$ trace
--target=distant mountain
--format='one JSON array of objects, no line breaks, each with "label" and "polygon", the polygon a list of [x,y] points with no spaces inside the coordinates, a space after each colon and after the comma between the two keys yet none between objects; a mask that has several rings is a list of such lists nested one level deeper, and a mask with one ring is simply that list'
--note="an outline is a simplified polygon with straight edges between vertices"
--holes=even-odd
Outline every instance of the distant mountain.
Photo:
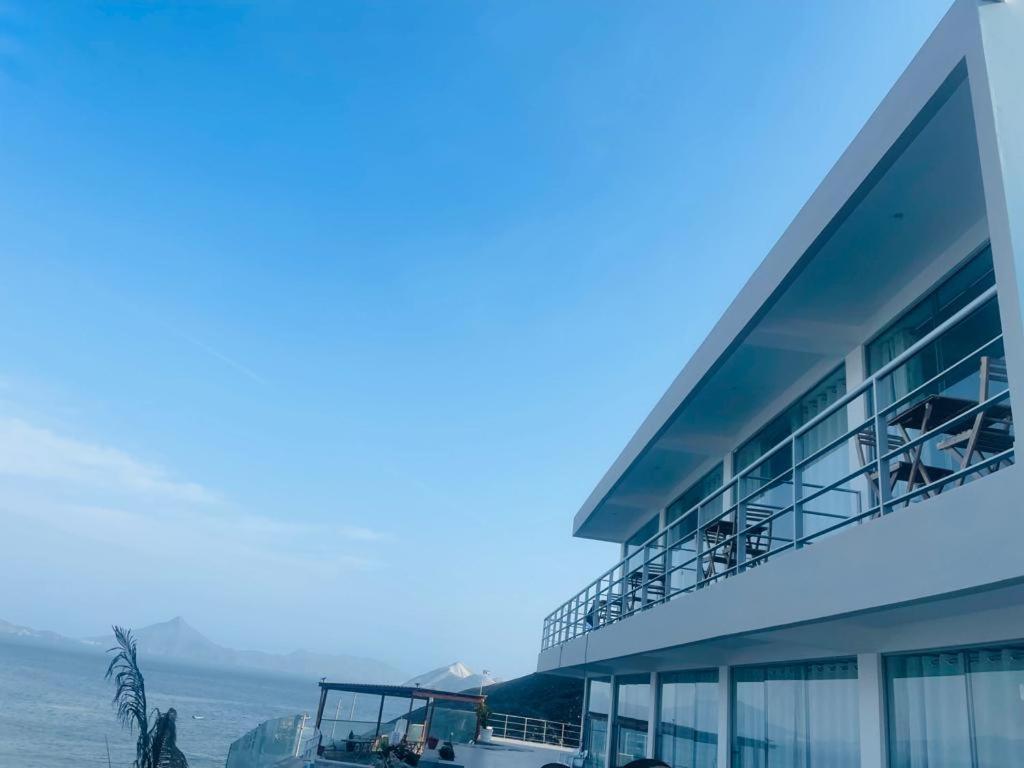
[{"label": "distant mountain", "polygon": [[515,679],[486,686],[483,691],[487,698],[487,703],[492,712],[511,714],[576,724],[580,723],[583,697],[583,682],[579,679],[540,673],[535,673]]},{"label": "distant mountain", "polygon": [[[286,654],[274,654],[257,651],[232,649],[213,643],[179,616],[168,621],[141,628],[134,632],[141,655],[151,655],[204,665],[225,668],[245,668],[317,679],[323,677],[333,680],[352,682],[396,683],[404,677],[403,673],[390,665],[375,659],[345,655],[320,654],[299,650]],[[89,642],[111,645],[112,636],[93,639]]]},{"label": "distant mountain", "polygon": [[[397,683],[405,677],[404,673],[379,660],[346,655],[319,654],[301,650],[286,654],[274,654],[257,651],[231,649],[214,643],[180,617],[133,631],[143,660],[148,656],[170,659],[186,663],[223,668],[247,669],[317,679],[321,677],[348,682]],[[68,638],[53,632],[37,630],[0,620],[0,641],[14,642],[75,650],[105,651],[114,644],[113,635],[83,639]]]},{"label": "distant mountain", "polygon": [[409,679],[403,685],[414,686],[452,692],[477,692],[481,686],[487,686],[499,682],[496,678],[475,673],[462,662],[455,662],[447,666],[438,668]]},{"label": "distant mountain", "polygon": [[15,642],[27,644],[55,647],[65,647],[71,649],[82,649],[84,645],[81,641],[65,637],[57,633],[45,630],[38,630],[14,624],[0,619],[0,641]]}]

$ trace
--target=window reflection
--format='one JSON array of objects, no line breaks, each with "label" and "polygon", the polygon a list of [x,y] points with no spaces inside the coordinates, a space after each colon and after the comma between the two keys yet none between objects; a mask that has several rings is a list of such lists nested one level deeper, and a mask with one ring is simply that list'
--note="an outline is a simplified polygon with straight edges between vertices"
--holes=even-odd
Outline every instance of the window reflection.
[{"label": "window reflection", "polygon": [[859,734],[856,660],[843,661],[737,669],[734,673],[734,765],[738,768],[859,768]]},{"label": "window reflection", "polygon": [[660,677],[660,687],[658,725],[658,757],[674,768],[715,768],[717,759],[718,671],[713,670],[665,674]]},{"label": "window reflection", "polygon": [[649,677],[645,675],[636,677],[625,677],[617,680],[617,704],[616,708],[614,761],[616,768],[621,768],[632,761],[646,756],[649,719],[651,715],[650,708],[650,688]]},{"label": "window reflection", "polygon": [[605,760],[608,732],[608,722],[610,710],[611,690],[610,681],[606,679],[593,679],[588,680],[588,704],[584,727],[583,745],[586,754],[584,762],[585,768],[605,768]]},{"label": "window reflection", "polygon": [[1024,751],[1024,647],[1010,646],[964,651],[910,655],[887,658],[886,667],[889,725],[890,764],[892,768],[1000,768],[1019,764]]}]

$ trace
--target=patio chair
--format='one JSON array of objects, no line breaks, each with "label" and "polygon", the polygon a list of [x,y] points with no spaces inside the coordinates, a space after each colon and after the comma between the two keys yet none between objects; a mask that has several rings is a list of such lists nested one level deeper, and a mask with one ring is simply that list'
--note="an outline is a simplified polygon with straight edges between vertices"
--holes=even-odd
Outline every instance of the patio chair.
[{"label": "patio chair", "polygon": [[[900,481],[908,484],[908,491],[912,489],[914,484],[929,483],[952,474],[952,470],[946,468],[923,464],[918,461],[916,467],[909,457],[889,460],[889,472],[888,489],[891,495]],[[872,455],[878,446],[874,434],[866,431],[857,433],[856,449],[860,466],[868,470],[865,474],[877,501],[882,496],[876,461]],[[896,451],[907,443],[902,436],[886,432],[887,452]],[[911,503],[908,498],[906,504]]]},{"label": "patio chair", "polygon": [[[1012,413],[1008,404],[1001,403],[980,411],[966,428],[939,443],[938,448],[952,452],[958,457],[961,470],[969,468],[976,454],[981,459],[1004,452],[1014,445]],[[980,360],[979,393],[978,403],[982,403],[990,398],[991,383],[1008,383],[1005,359],[983,356]],[[962,475],[957,482],[958,487],[965,482],[967,475]],[[987,469],[991,473],[999,468],[1000,463]]]},{"label": "patio chair", "polygon": [[585,622],[588,629],[594,629],[616,620],[621,617],[622,609],[622,605],[621,598],[616,597],[610,601],[604,598],[596,598],[592,600],[585,616]]},{"label": "patio chair", "polygon": [[[703,579],[708,579],[729,571],[736,565],[737,537],[733,535],[736,531],[736,525],[731,515],[703,528],[707,566],[702,564]],[[762,504],[748,504],[746,511],[746,533],[745,554],[748,561],[767,553],[771,547],[773,515],[777,512],[778,508]]]},{"label": "patio chair", "polygon": [[[650,561],[647,565],[646,604],[659,600],[665,596],[665,565]],[[640,567],[629,574],[628,585],[630,592],[629,601],[631,610],[644,601],[644,568]]]}]

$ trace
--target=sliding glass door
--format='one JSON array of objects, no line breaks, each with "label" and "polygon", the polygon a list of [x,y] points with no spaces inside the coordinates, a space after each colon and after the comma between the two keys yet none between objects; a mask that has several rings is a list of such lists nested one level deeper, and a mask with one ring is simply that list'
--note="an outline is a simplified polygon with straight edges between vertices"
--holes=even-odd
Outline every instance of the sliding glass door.
[{"label": "sliding glass door", "polygon": [[889,719],[890,768],[1000,768],[1024,764],[1024,645],[960,651],[897,656],[886,659],[886,673]]},{"label": "sliding glass door", "polygon": [[649,720],[652,714],[650,704],[650,679],[648,675],[616,677],[616,712],[613,756],[614,768],[621,768],[634,760],[646,757]]},{"label": "sliding glass door", "polygon": [[657,736],[657,756],[674,768],[715,768],[717,759],[718,701],[718,670],[704,670],[688,672],[661,674]]},{"label": "sliding glass door", "polygon": [[583,749],[585,753],[584,768],[607,768],[605,764],[611,696],[611,685],[609,679],[592,678],[587,681],[588,688],[587,709],[584,720]]},{"label": "sliding glass door", "polygon": [[859,768],[859,742],[857,668],[855,659],[829,662],[738,668],[734,671],[733,688],[734,694],[733,715],[734,731],[733,768]]}]

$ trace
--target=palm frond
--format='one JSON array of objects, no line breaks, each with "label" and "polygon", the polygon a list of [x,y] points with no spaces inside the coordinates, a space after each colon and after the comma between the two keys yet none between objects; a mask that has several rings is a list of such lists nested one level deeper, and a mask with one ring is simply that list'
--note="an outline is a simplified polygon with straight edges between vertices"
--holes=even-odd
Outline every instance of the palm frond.
[{"label": "palm frond", "polygon": [[114,654],[107,669],[105,679],[113,679],[115,686],[115,693],[113,699],[119,722],[131,732],[138,728],[136,768],[150,768],[151,763],[150,746],[150,735],[144,678],[138,665],[136,641],[131,631],[118,626],[113,627],[116,645],[107,651]]},{"label": "palm frond", "polygon": [[152,765],[156,768],[188,768],[188,764],[184,754],[176,747],[176,711],[173,707],[165,713],[161,714],[159,710],[154,710],[155,720],[150,740],[152,759]]}]

